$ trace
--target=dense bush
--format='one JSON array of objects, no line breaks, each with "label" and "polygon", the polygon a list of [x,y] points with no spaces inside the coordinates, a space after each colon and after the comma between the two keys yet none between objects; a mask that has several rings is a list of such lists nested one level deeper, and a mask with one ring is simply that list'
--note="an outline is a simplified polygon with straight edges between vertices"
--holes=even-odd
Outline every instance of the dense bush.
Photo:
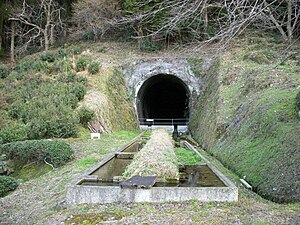
[{"label": "dense bush", "polygon": [[52,62],[54,62],[58,56],[55,52],[51,51],[48,51],[44,53],[45,54],[40,55],[40,59],[43,61]]},{"label": "dense bush", "polygon": [[79,117],[79,121],[83,126],[87,127],[87,123],[92,120],[94,116],[94,112],[84,107],[81,107],[77,113],[78,117]]},{"label": "dense bush", "polygon": [[36,58],[25,58],[17,63],[16,66],[15,70],[20,73],[25,73],[42,72],[48,72],[48,64],[46,61],[42,61]]},{"label": "dense bush", "polygon": [[[76,135],[77,131],[77,127],[79,120],[74,111],[78,103],[84,96],[86,92],[86,79],[78,77],[70,73],[57,79],[61,81],[49,80],[44,80],[39,76],[33,76],[29,79],[25,79],[17,86],[13,86],[10,91],[15,91],[14,100],[8,107],[8,114],[11,119],[20,121],[25,125],[28,139],[35,139],[57,137],[68,137]],[[3,132],[8,135],[13,132],[9,130]],[[65,79],[69,83],[67,84],[60,82]],[[21,139],[13,139],[17,141]]]},{"label": "dense bush", "polygon": [[12,177],[6,176],[0,176],[0,197],[3,197],[10,193],[9,192],[13,191],[18,187],[18,183],[16,179]]},{"label": "dense bush", "polygon": [[0,68],[0,79],[3,78],[5,78],[9,75],[10,71],[8,67],[4,65],[1,65]]},{"label": "dense bush", "polygon": [[2,143],[6,143],[16,141],[26,140],[27,138],[27,133],[26,128],[24,124],[19,122],[9,122],[11,123],[6,123],[4,127],[0,130],[0,138]]},{"label": "dense bush", "polygon": [[76,69],[78,72],[81,71],[85,70],[88,64],[89,58],[85,56],[80,56],[82,57],[79,57],[76,63]]},{"label": "dense bush", "polygon": [[63,165],[71,159],[74,153],[72,149],[67,143],[60,141],[38,140],[22,141],[14,142],[6,144],[0,146],[0,153],[5,154],[8,159],[18,160],[22,162],[30,162],[36,160],[42,161],[46,160],[49,163],[53,164],[55,167]]},{"label": "dense bush", "polygon": [[91,62],[88,66],[88,72],[92,74],[94,74],[98,73],[101,66],[99,62],[95,61]]}]

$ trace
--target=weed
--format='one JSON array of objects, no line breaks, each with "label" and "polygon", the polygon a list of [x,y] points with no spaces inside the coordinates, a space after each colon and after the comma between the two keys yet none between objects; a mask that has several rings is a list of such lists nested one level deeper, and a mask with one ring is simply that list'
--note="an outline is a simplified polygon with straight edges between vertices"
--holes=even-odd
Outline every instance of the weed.
[{"label": "weed", "polygon": [[188,165],[195,165],[199,164],[200,161],[201,163],[201,158],[194,152],[185,148],[175,148],[175,152],[177,156],[179,164]]},{"label": "weed", "polygon": [[88,66],[88,71],[90,74],[94,74],[98,73],[101,66],[101,64],[99,62],[95,61],[91,62]]},{"label": "weed", "polygon": [[90,59],[86,56],[80,56],[77,61],[76,64],[76,70],[77,72],[85,70],[88,64],[89,60]]}]

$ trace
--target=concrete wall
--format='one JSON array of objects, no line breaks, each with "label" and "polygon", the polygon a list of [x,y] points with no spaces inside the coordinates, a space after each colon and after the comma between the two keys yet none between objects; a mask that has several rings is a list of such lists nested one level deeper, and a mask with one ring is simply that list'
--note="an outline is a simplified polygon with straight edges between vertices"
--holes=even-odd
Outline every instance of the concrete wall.
[{"label": "concrete wall", "polygon": [[130,96],[132,97],[134,106],[136,107],[138,99],[138,94],[140,89],[146,80],[156,75],[162,74],[173,75],[177,77],[182,80],[184,84],[188,87],[190,96],[190,110],[192,113],[197,97],[202,93],[203,85],[203,78],[214,65],[214,61],[212,58],[200,59],[201,65],[197,65],[198,69],[201,73],[197,75],[190,64],[189,59],[175,58],[159,58],[157,59],[141,59],[131,63],[123,66],[123,73],[126,85],[128,89]]}]

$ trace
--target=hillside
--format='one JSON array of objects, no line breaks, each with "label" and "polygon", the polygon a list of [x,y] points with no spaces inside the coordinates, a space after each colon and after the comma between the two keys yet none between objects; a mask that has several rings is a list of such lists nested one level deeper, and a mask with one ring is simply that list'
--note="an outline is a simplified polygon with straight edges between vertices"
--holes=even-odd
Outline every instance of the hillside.
[{"label": "hillside", "polygon": [[300,201],[299,164],[300,156],[299,152],[300,146],[299,131],[300,123],[296,108],[296,98],[300,85],[300,54],[298,45],[291,46],[287,54],[282,54],[285,50],[286,46],[276,42],[276,36],[259,35],[257,36],[246,36],[238,40],[232,48],[220,57],[219,64],[219,75],[215,74],[205,78],[209,80],[209,86],[206,87],[204,96],[200,97],[191,126],[193,135],[205,149],[216,157],[241,177],[245,176],[247,181],[252,185],[258,193],[265,197],[278,202],[296,202]]}]

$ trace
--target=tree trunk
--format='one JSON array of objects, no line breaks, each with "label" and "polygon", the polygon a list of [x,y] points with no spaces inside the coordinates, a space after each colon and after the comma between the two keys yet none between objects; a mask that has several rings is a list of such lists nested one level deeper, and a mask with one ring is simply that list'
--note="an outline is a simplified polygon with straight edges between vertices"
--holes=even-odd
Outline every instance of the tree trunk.
[{"label": "tree trunk", "polygon": [[207,0],[205,0],[203,4],[203,12],[204,26],[204,32],[207,33],[208,27],[208,19],[207,4]]},{"label": "tree trunk", "polygon": [[15,21],[11,21],[11,40],[10,55],[10,61],[13,66],[15,62],[14,56],[15,42]]},{"label": "tree trunk", "polygon": [[45,51],[48,51],[49,47],[49,40],[48,33],[48,29],[45,29],[44,33]]},{"label": "tree trunk", "polygon": [[287,26],[288,42],[291,43],[293,38],[292,22],[292,4],[291,0],[287,0],[288,7],[287,12],[288,10]]},{"label": "tree trunk", "polygon": [[55,40],[54,39],[54,29],[55,27],[52,23],[50,30],[50,45],[53,46]]},{"label": "tree trunk", "polygon": [[[2,53],[3,49],[3,32],[4,16],[4,12],[0,12],[0,54]],[[0,8],[1,6],[2,2],[1,4],[0,2]]]}]

